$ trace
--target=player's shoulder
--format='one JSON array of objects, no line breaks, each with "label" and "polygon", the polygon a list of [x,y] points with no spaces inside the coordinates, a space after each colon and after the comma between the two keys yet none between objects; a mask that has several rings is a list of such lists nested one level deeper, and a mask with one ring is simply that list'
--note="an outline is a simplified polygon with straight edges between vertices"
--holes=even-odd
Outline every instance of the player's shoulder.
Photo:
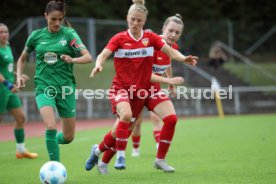
[{"label": "player's shoulder", "polygon": [[126,31],[122,31],[114,35],[116,37],[124,37],[128,36],[128,32]]},{"label": "player's shoulder", "polygon": [[46,31],[47,27],[45,27],[43,28],[37,29],[31,32],[33,33],[30,34],[34,35],[37,35]]}]

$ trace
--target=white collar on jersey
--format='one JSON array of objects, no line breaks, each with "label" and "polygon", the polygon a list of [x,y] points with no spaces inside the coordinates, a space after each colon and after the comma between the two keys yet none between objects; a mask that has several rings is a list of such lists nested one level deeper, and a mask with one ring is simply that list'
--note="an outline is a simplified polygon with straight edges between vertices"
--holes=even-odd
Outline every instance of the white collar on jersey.
[{"label": "white collar on jersey", "polygon": [[141,30],[141,35],[139,39],[135,39],[131,33],[129,29],[127,31],[131,38],[135,40],[136,41],[138,41],[142,39],[144,32],[145,31]]}]

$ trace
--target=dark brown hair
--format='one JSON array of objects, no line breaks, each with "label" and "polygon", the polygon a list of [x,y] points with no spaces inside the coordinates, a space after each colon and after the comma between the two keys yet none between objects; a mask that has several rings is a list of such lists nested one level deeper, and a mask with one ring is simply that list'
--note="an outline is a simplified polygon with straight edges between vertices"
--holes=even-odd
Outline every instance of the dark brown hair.
[{"label": "dark brown hair", "polygon": [[66,14],[65,8],[66,4],[65,4],[64,0],[53,0],[49,2],[46,7],[45,12],[47,14],[48,14],[53,11],[59,11],[63,13],[64,15],[64,22],[67,27],[72,27],[71,23],[69,21],[65,20],[65,12]]}]

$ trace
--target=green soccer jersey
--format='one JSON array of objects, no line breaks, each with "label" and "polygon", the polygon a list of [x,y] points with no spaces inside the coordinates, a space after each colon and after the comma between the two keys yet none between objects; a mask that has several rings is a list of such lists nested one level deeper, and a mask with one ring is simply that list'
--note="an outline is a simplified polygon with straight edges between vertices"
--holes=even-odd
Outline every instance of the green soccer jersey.
[{"label": "green soccer jersey", "polygon": [[34,81],[35,81],[35,90],[36,94],[44,92],[45,89],[50,86],[55,88],[59,94],[62,92],[62,86],[68,86],[75,87],[75,80],[73,74],[73,64],[69,64],[59,58],[62,55],[69,55],[73,58],[77,56],[82,49],[86,49],[77,33],[71,28],[63,26],[58,32],[54,33],[49,32],[47,27],[37,30],[33,31],[27,40],[25,48],[28,54],[35,50],[36,52],[36,69]]},{"label": "green soccer jersey", "polygon": [[13,65],[14,60],[13,55],[11,49],[9,45],[5,46],[7,47],[0,47],[0,72],[5,78],[6,79],[12,83],[14,82]]}]

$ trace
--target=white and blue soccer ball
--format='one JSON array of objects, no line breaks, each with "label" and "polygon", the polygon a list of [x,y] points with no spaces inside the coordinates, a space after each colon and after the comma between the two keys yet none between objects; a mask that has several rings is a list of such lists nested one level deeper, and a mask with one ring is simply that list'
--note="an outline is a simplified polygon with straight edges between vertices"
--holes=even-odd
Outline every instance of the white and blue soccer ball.
[{"label": "white and blue soccer ball", "polygon": [[48,161],[50,162],[46,162],[41,168],[39,174],[40,181],[44,184],[64,184],[67,178],[67,172],[65,167],[62,163],[55,161]]}]

